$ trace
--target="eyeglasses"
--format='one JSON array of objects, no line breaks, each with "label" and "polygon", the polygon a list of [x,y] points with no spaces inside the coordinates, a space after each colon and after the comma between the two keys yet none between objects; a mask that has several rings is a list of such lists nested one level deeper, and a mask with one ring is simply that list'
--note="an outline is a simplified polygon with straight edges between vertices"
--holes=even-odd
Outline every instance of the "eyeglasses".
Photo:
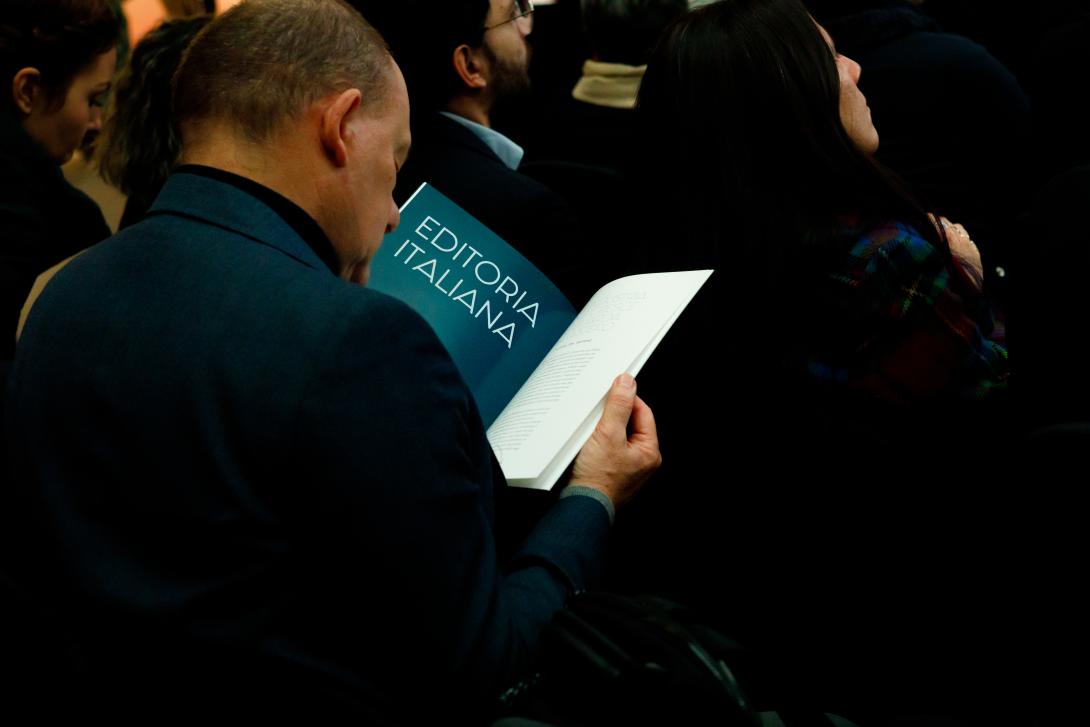
[{"label": "eyeglasses", "polygon": [[483,30],[489,30],[509,23],[518,21],[523,30],[527,31],[532,23],[532,14],[534,10],[533,0],[515,0],[512,7],[513,15],[508,19],[490,26],[484,26]]}]

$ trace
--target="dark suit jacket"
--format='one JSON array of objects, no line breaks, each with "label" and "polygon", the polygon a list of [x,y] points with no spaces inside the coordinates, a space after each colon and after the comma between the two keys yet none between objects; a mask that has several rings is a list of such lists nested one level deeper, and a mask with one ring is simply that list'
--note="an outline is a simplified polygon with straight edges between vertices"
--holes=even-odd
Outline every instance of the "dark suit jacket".
[{"label": "dark suit jacket", "polygon": [[183,171],[171,177],[148,218],[77,258],[57,275],[33,308],[10,377],[7,431],[18,480],[13,501],[3,503],[5,532],[17,539],[15,574],[36,588],[74,627],[99,704],[113,710],[143,697],[156,708],[231,708],[252,719],[255,711],[376,719],[395,699],[404,715],[432,709],[454,720],[472,710],[469,702],[503,684],[533,654],[540,631],[572,588],[584,588],[596,575],[609,518],[600,504],[582,496],[558,500],[503,570],[497,560],[492,532],[493,460],[475,405],[445,350],[423,320],[393,298],[338,280],[290,226],[267,205],[229,184]]},{"label": "dark suit jacket", "polygon": [[400,172],[395,197],[401,203],[423,182],[428,182],[524,255],[554,282],[578,308],[592,292],[615,276],[585,263],[585,245],[593,243],[584,239],[583,229],[571,208],[553,191],[531,178],[507,167],[474,133],[457,122],[435,112],[414,125],[413,148],[407,163]]}]

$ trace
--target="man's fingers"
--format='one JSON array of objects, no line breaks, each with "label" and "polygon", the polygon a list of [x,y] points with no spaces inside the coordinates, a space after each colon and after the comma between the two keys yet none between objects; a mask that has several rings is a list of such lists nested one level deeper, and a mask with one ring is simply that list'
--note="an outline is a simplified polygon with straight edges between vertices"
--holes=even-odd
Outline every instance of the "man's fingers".
[{"label": "man's fingers", "polygon": [[657,427],[652,410],[638,395],[635,399],[630,420],[632,434],[630,440],[657,444]]},{"label": "man's fingers", "polygon": [[602,417],[598,427],[607,433],[620,432],[623,437],[636,399],[636,384],[634,378],[627,374],[622,374],[616,378],[607,396]]}]

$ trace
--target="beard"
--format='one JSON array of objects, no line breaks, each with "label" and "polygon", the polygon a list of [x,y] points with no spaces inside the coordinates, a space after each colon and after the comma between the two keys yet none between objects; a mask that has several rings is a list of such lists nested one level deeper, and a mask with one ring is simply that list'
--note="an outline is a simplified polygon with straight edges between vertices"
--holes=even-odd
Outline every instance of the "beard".
[{"label": "beard", "polygon": [[526,51],[524,58],[519,61],[497,55],[487,41],[482,48],[492,67],[493,71],[491,82],[494,103],[501,104],[525,95],[529,92],[531,85],[529,70],[531,53],[529,45],[525,45]]}]

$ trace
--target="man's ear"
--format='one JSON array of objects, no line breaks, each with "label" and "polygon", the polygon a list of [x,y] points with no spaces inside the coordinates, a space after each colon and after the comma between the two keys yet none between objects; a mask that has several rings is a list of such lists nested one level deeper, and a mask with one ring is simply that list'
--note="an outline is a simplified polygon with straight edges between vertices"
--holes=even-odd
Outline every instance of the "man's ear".
[{"label": "man's ear", "polygon": [[453,50],[452,62],[456,72],[466,86],[473,89],[482,89],[488,86],[490,68],[486,56],[480,48],[475,48],[463,43]]},{"label": "man's ear", "polygon": [[348,158],[348,142],[353,132],[349,128],[349,123],[360,110],[362,101],[362,92],[358,89],[352,88],[342,92],[332,99],[324,109],[321,120],[320,138],[323,148],[331,162],[340,167],[346,166]]},{"label": "man's ear", "polygon": [[27,67],[19,70],[14,76],[12,82],[12,99],[15,106],[21,114],[28,115],[40,101],[44,90],[41,84],[41,75],[38,69],[31,67]]}]

